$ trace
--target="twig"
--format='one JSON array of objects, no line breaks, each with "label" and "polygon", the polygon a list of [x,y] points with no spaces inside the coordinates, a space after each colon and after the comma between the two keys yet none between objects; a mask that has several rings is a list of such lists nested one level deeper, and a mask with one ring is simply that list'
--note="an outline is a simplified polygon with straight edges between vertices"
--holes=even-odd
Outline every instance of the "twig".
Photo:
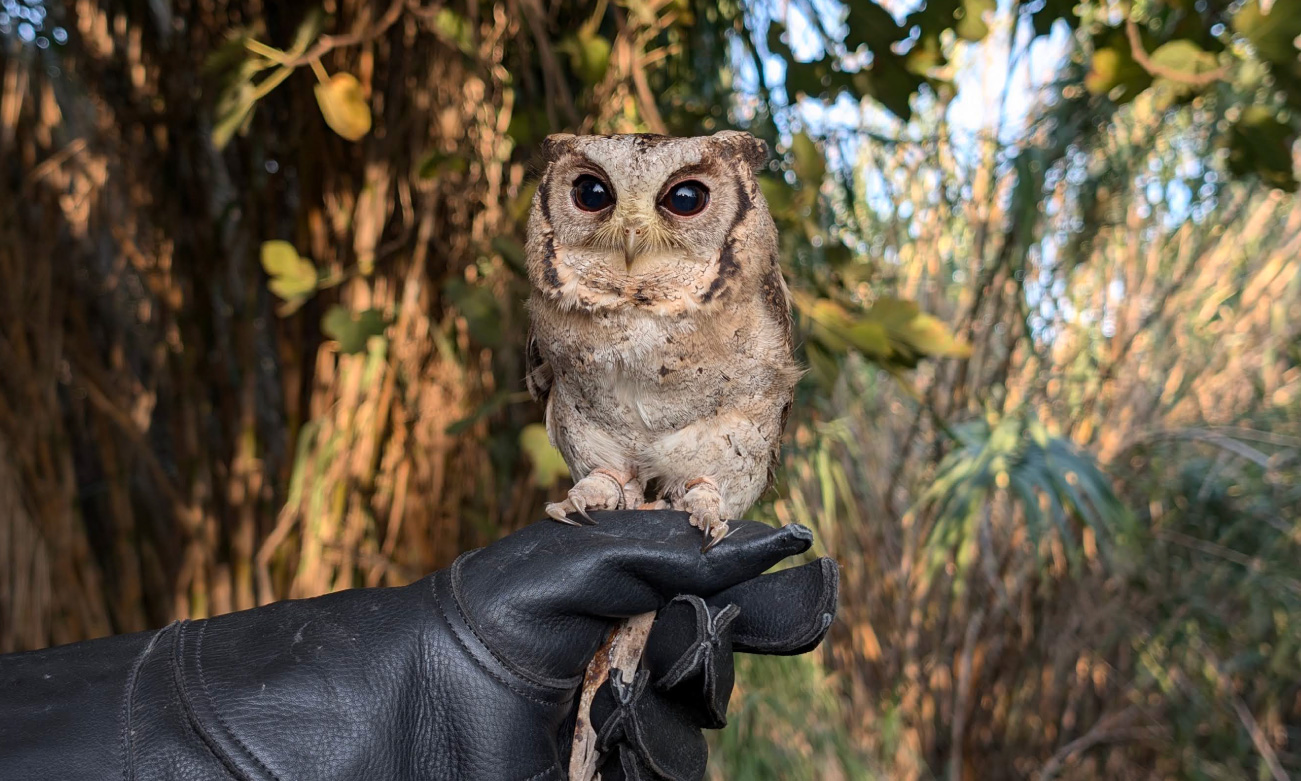
[{"label": "twig", "polygon": [[1229,561],[1244,566],[1253,571],[1263,571],[1263,564],[1258,559],[1210,541],[1203,540],[1171,530],[1161,529],[1153,533],[1156,538]]},{"label": "twig", "polygon": [[1251,737],[1252,741],[1275,781],[1290,781],[1290,777],[1282,765],[1275,751],[1247,705],[1236,692],[1222,669],[1218,659],[1207,645],[1199,639],[1195,639],[1194,648],[1207,660],[1211,671],[1214,675],[1217,687],[1222,693],[1228,696],[1238,718]]},{"label": "twig", "polygon": [[973,677],[973,667],[975,647],[985,620],[985,610],[977,609],[967,625],[964,637],[963,648],[957,667],[957,683],[955,695],[953,721],[951,726],[950,751],[948,766],[948,778],[952,781],[960,781],[962,777],[963,755],[967,718],[971,708],[974,682]]},{"label": "twig", "polygon": [[1268,768],[1275,781],[1289,781],[1288,775],[1253,715],[1241,698],[1235,694],[1232,698],[1232,704],[1239,719],[1250,734],[1252,741]]},{"label": "twig", "polygon": [[657,107],[655,97],[648,83],[644,67],[637,52],[633,50],[631,58],[631,75],[638,97],[638,103],[641,110],[642,117],[652,132],[660,134],[667,134],[667,127]]},{"label": "twig", "polygon": [[33,167],[23,179],[19,189],[24,192],[28,187],[42,179],[65,162],[79,154],[86,149],[87,143],[86,138],[76,138],[60,150]]},{"label": "twig", "polygon": [[403,8],[407,5],[406,0],[394,0],[376,25],[358,31],[342,35],[322,35],[314,46],[302,55],[286,63],[287,67],[296,67],[317,60],[335,48],[363,43],[372,40],[387,31],[400,18]]},{"label": "twig", "polygon": [[1229,73],[1229,66],[1225,65],[1214,70],[1199,74],[1190,74],[1160,65],[1152,61],[1141,40],[1139,30],[1131,15],[1126,16],[1126,33],[1130,44],[1132,57],[1141,67],[1151,75],[1197,88],[1204,87],[1224,78]]},{"label": "twig", "polygon": [[1062,747],[1043,765],[1038,776],[1038,781],[1047,781],[1055,776],[1064,766],[1066,762],[1090,749],[1103,743],[1142,739],[1159,731],[1154,727],[1137,727],[1125,725],[1137,712],[1133,705],[1112,717],[1103,717],[1085,734]]},{"label": "twig", "polygon": [[590,707],[596,692],[614,670],[618,670],[624,683],[631,683],[639,665],[656,613],[648,612],[625,620],[616,627],[588,665],[581,690],[577,720],[571,751],[569,774],[570,781],[591,781],[595,776],[598,753],[596,745],[596,734],[590,723]]},{"label": "twig", "polygon": [[1165,439],[1177,439],[1200,441],[1213,445],[1266,469],[1270,467],[1270,457],[1261,451],[1231,437],[1207,429],[1191,428],[1156,431],[1140,435],[1131,440],[1120,452],[1124,453],[1143,443]]},{"label": "twig", "polygon": [[[579,125],[579,118],[567,83],[551,45],[542,8],[538,0],[522,0],[521,4],[532,38],[537,46],[545,84],[549,96],[548,107],[549,111],[552,103],[559,103],[568,124],[574,126]],[[559,124],[552,118],[552,126]]]}]

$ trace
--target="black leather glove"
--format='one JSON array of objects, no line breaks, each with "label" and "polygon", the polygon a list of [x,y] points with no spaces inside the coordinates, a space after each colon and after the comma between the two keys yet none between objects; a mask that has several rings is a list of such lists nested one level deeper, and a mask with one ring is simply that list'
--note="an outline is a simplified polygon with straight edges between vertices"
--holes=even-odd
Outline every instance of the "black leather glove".
[{"label": "black leather glove", "polygon": [[453,566],[404,588],[354,590],[197,621],[173,623],[161,630],[0,657],[0,779],[533,779],[563,779],[583,670],[616,619],[665,608],[653,629],[641,673],[630,687],[604,687],[593,707],[593,722],[604,750],[603,778],[701,778],[705,759],[701,728],[721,726],[732,679],[731,650],[794,654],[813,647],[825,633],[835,606],[837,570],[827,559],[757,578],[780,559],[807,550],[812,539],[808,529],[738,522],[730,539],[702,556],[699,534],[680,512],[599,513],[596,526],[575,528],[544,521],[459,558]]}]

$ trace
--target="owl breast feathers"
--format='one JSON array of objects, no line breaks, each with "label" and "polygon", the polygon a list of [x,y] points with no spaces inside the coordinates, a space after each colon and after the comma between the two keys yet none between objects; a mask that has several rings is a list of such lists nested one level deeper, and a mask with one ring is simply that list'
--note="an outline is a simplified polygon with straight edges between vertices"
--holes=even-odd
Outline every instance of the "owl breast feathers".
[{"label": "owl breast feathers", "polygon": [[592,509],[664,505],[690,512],[693,522],[709,532],[746,512],[768,485],[800,369],[792,357],[791,306],[779,265],[776,229],[757,184],[756,171],[766,160],[766,145],[746,133],[727,131],[706,137],[676,138],[647,135],[549,137],[543,146],[547,164],[533,202],[528,228],[527,263],[532,288],[527,377],[530,392],[546,405],[547,430],[578,482],[566,501],[548,508],[554,518]]}]

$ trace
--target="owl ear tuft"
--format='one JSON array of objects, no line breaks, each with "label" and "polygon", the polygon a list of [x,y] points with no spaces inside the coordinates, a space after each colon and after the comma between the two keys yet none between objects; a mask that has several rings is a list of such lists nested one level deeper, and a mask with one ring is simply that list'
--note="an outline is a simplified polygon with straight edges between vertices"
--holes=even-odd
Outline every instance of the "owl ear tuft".
[{"label": "owl ear tuft", "polygon": [[749,165],[752,171],[756,172],[764,166],[768,159],[768,145],[762,140],[747,132],[734,130],[716,132],[712,137],[720,141],[735,154]]},{"label": "owl ear tuft", "polygon": [[568,133],[555,133],[547,136],[541,143],[541,153],[544,161],[548,163],[553,162],[565,152],[571,150],[576,136]]}]

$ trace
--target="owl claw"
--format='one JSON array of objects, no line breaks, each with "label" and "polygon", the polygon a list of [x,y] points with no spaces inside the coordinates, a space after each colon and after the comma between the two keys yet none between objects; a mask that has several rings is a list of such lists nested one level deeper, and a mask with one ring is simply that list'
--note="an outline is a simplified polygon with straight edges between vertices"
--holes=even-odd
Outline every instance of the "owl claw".
[{"label": "owl claw", "polygon": [[591,525],[595,525],[596,521],[588,514],[586,502],[581,496],[570,496],[570,502],[574,507],[576,512]]},{"label": "owl claw", "polygon": [[[547,515],[556,520],[573,526],[594,525],[598,522],[589,514],[589,510],[614,510],[625,506],[625,483],[632,484],[632,477],[623,480],[622,476],[605,469],[597,469],[576,483],[564,501],[549,503],[546,508]],[[571,513],[581,517],[582,523],[570,518]]]},{"label": "owl claw", "polygon": [[580,526],[585,525],[569,518],[564,508],[565,501],[556,503],[548,503],[545,508],[547,515],[554,520],[567,525],[574,526]]},{"label": "owl claw", "polygon": [[673,502],[674,509],[688,511],[691,525],[701,530],[704,535],[701,552],[706,552],[714,547],[729,534],[728,522],[722,518],[722,498],[715,482],[705,476],[686,482],[684,494]]},{"label": "owl claw", "polygon": [[703,554],[709,551],[719,543],[731,535],[736,530],[729,530],[728,522],[721,520],[717,520],[713,525],[706,528],[704,535],[704,541],[701,548],[701,553]]}]

